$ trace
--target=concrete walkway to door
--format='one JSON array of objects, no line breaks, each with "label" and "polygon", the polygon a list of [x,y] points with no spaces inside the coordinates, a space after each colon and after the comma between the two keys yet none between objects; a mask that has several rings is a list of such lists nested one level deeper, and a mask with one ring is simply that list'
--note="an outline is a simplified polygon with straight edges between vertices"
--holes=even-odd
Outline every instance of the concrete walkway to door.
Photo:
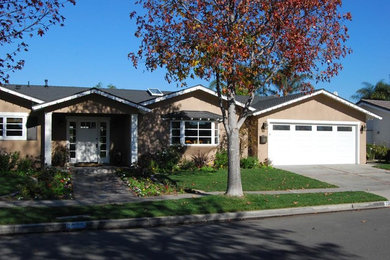
[{"label": "concrete walkway to door", "polygon": [[289,171],[325,182],[336,185],[343,189],[354,191],[365,191],[382,196],[390,200],[390,171],[374,168],[373,165],[367,164],[369,165],[312,165],[296,166],[298,165],[290,166],[275,166],[278,168]]},{"label": "concrete walkway to door", "polygon": [[109,167],[76,167],[72,169],[73,175],[73,187],[74,199],[87,204],[100,203],[116,203],[137,201],[137,197],[131,193],[129,189],[115,173],[115,168]]}]

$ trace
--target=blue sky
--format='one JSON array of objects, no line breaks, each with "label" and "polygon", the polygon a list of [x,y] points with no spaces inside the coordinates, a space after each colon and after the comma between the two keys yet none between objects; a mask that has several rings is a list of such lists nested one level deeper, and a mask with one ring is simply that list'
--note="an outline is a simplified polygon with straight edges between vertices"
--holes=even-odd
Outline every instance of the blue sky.
[{"label": "blue sky", "polygon": [[[65,27],[52,27],[47,34],[42,37],[35,37],[26,41],[30,44],[29,52],[19,56],[27,60],[24,69],[10,75],[10,83],[27,84],[28,80],[32,84],[44,84],[44,79],[48,79],[50,85],[80,86],[93,86],[100,82],[104,85],[112,84],[119,88],[144,89],[154,87],[164,90],[177,90],[175,82],[170,84],[165,81],[163,68],[153,72],[149,72],[140,64],[138,69],[133,68],[126,55],[132,51],[136,51],[140,41],[134,37],[135,25],[129,18],[130,11],[134,8],[132,0],[78,0],[76,6],[68,5],[62,12],[66,18]],[[362,86],[362,82],[366,81],[374,84],[382,79],[390,83],[390,0],[343,0],[343,10],[352,12],[353,21],[349,23],[350,39],[347,44],[353,49],[353,53],[342,61],[344,69],[328,83],[318,83],[315,88],[324,88],[332,92],[337,91],[341,97],[348,99]],[[198,79],[187,81],[188,85],[202,84],[207,86],[208,82]]]}]

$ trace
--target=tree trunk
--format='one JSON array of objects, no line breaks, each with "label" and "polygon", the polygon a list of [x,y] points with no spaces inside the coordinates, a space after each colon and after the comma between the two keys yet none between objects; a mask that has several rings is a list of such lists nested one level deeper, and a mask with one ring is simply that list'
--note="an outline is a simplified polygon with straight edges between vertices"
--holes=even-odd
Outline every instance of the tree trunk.
[{"label": "tree trunk", "polygon": [[229,131],[227,131],[228,149],[228,187],[225,195],[231,196],[235,196],[239,197],[243,196],[243,192],[242,188],[240,168],[240,149],[239,151],[240,143],[239,132],[238,121],[234,99],[229,102],[228,113],[228,119]]}]

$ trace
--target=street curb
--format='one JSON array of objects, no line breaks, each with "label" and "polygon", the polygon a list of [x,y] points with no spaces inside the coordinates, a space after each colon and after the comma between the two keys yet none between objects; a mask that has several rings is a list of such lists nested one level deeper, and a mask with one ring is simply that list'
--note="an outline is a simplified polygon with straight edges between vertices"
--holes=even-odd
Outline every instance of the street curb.
[{"label": "street curb", "polygon": [[259,219],[264,218],[321,213],[359,210],[370,209],[385,208],[390,207],[390,201],[381,201],[379,202],[373,202],[349,204],[328,205],[308,207],[292,208],[264,210],[237,212],[226,213],[206,214],[176,216],[172,216],[145,218],[117,219],[67,222],[60,222],[32,224],[6,225],[0,225],[0,235],[8,235],[32,233],[59,232],[70,231],[92,230],[111,229],[119,229],[136,228],[160,226],[169,226],[183,224],[188,224],[212,222],[223,222],[241,220]]}]

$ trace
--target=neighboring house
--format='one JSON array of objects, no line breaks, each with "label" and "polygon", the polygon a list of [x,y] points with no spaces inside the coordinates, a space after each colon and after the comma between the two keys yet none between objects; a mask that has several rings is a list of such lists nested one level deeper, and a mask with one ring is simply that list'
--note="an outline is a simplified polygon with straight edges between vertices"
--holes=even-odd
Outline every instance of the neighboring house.
[{"label": "neighboring house", "polygon": [[[7,152],[20,151],[22,155],[40,156],[46,165],[51,165],[53,153],[60,147],[67,147],[70,163],[85,162],[95,162],[115,164],[128,164],[136,162],[139,155],[173,145],[180,144],[185,147],[184,157],[199,153],[208,153],[211,157],[225,141],[224,129],[222,124],[218,98],[215,92],[200,85],[174,92],[161,92],[157,89],[139,90],[111,89],[25,85],[7,85],[0,88],[0,149]],[[261,162],[268,158],[276,165],[289,164],[354,164],[365,163],[366,132],[364,131],[367,118],[380,118],[379,116],[324,90],[317,90],[312,93],[291,95],[284,97],[256,97],[251,108],[253,114],[247,120],[242,132],[243,156],[257,156]],[[242,106],[247,97],[241,96],[238,105]]]},{"label": "neighboring house", "polygon": [[376,118],[367,121],[367,143],[370,144],[384,145],[390,148],[390,101],[378,100],[374,100],[362,99],[356,104],[359,106],[373,113],[382,117],[382,121]]}]

